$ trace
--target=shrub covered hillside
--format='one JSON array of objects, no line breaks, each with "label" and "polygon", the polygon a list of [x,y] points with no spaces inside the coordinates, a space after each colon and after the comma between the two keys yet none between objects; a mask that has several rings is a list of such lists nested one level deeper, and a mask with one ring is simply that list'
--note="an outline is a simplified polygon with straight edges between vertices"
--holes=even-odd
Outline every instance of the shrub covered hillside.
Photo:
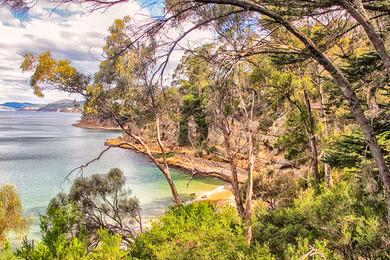
[{"label": "shrub covered hillside", "polygon": [[361,192],[361,187],[367,180],[359,179],[346,174],[330,188],[324,185],[309,188],[303,181],[297,189],[297,195],[290,202],[271,208],[261,199],[254,200],[253,239],[250,245],[246,241],[245,225],[234,207],[227,205],[218,206],[208,201],[170,207],[164,215],[152,223],[150,228],[139,229],[137,200],[121,190],[124,180],[120,170],[114,169],[106,175],[95,175],[83,180],[79,179],[75,181],[69,194],[61,194],[54,198],[49,206],[46,214],[41,216],[42,241],[37,244],[25,240],[20,247],[12,249],[9,243],[2,244],[1,257],[5,259],[300,259],[304,256],[308,259],[388,259],[390,255],[389,246],[390,236],[386,226],[386,208],[385,199],[380,190],[374,189]]}]

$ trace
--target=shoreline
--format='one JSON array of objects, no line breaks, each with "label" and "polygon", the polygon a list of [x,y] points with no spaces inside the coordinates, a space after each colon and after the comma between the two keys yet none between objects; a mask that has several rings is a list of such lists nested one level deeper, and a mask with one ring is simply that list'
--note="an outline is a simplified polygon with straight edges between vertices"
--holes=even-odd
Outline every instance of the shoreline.
[{"label": "shoreline", "polygon": [[73,124],[72,125],[72,126],[80,128],[89,129],[103,130],[112,131],[118,132],[121,131],[121,128],[117,127],[106,126],[102,126],[91,124],[81,122],[81,120],[80,120]]},{"label": "shoreline", "polygon": [[[184,154],[176,153],[175,156],[168,157],[167,162],[170,167],[179,169],[189,174],[190,175],[193,169],[195,164],[199,175],[202,176],[212,178],[216,178],[218,177],[213,176],[212,172],[218,172],[227,170],[220,166],[210,171],[209,168],[212,166],[207,166],[205,162],[212,164],[223,164],[221,163],[212,161],[204,159],[200,159]],[[218,178],[225,182],[224,184],[217,187],[211,190],[197,193],[195,198],[189,201],[188,203],[203,201],[212,201],[217,203],[229,202],[233,202],[234,200],[233,194],[229,187],[228,181]],[[130,145],[123,144],[118,146],[118,143],[122,143],[121,138],[114,138],[112,139],[107,139],[104,144],[109,147],[114,147],[122,149],[128,149],[139,153],[146,154],[141,148],[134,144]],[[244,182],[243,177],[241,174],[241,181]]]},{"label": "shoreline", "polygon": [[[212,166],[205,166],[205,160],[210,164],[222,164],[220,163],[209,160],[203,159],[199,163],[199,159],[185,154],[178,154],[179,158],[175,157],[174,158],[170,157],[168,159],[168,164],[170,167],[177,168],[184,171],[190,175],[194,167],[194,161],[198,161],[196,164],[203,170],[199,170],[199,175],[212,178],[217,178],[209,172],[216,171],[222,171],[227,170],[220,166],[216,169],[209,170]],[[198,193],[195,198],[190,201],[190,203],[194,202],[205,201],[213,201],[217,203],[230,202],[234,201],[233,194],[229,188],[229,184],[226,179],[225,184],[217,187],[211,190],[206,191]],[[119,132],[122,130],[118,127],[104,126],[99,126],[95,124],[87,123],[79,121],[71,125],[80,128],[112,131]],[[118,147],[122,149],[127,149],[132,150],[139,153],[146,154],[143,150],[136,145],[132,146],[126,145],[117,146],[117,143],[120,142],[121,138],[116,138],[112,139],[107,139],[104,143],[105,146]],[[203,173],[207,172],[207,174]]]}]

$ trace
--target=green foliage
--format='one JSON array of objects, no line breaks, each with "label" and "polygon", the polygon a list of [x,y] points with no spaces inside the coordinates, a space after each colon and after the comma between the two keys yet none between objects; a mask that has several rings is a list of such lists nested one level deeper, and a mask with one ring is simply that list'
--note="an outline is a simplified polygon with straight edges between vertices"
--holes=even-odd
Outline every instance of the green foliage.
[{"label": "green foliage", "polygon": [[100,230],[98,233],[100,237],[100,241],[98,246],[94,249],[88,257],[87,259],[101,260],[112,259],[123,259],[128,258],[129,254],[129,252],[122,249],[121,246],[122,239],[120,235],[116,234],[111,234],[106,230]]},{"label": "green foliage", "polygon": [[183,99],[183,104],[181,110],[181,114],[182,120],[180,121],[180,125],[178,141],[179,145],[186,145],[191,144],[188,137],[189,131],[189,119],[192,115],[194,117],[196,125],[196,133],[197,137],[195,141],[197,145],[200,145],[203,141],[207,140],[208,134],[208,124],[206,120],[206,115],[202,108],[201,99],[198,97],[193,97],[189,99],[184,96]]},{"label": "green foliage", "polygon": [[6,185],[1,187],[0,188],[0,249],[2,248],[6,240],[6,238],[9,232],[22,233],[27,230],[30,223],[29,219],[23,216],[23,212],[21,200],[17,192],[15,187],[11,185]]},{"label": "green foliage", "polygon": [[3,246],[0,247],[0,259],[5,260],[16,260],[17,258],[14,253],[12,249],[12,247],[9,241],[6,241]]},{"label": "green foliage", "polygon": [[99,244],[90,250],[87,245],[76,237],[72,239],[68,239],[64,238],[56,241],[54,245],[56,249],[54,253],[44,242],[40,242],[35,248],[33,242],[24,241],[22,246],[17,250],[16,254],[19,258],[32,260],[51,259],[56,259],[60,260],[64,259],[75,260],[93,260],[120,259],[124,259],[128,256],[128,252],[120,248],[122,239],[118,234],[112,234],[106,230],[103,229],[98,231]]},{"label": "green foliage", "polygon": [[[196,140],[192,140],[198,145],[207,140],[209,132],[209,125],[206,119],[207,116],[204,105],[207,98],[206,90],[210,87],[211,81],[211,72],[209,64],[202,58],[189,53],[190,54],[185,54],[175,71],[175,76],[176,80],[172,84],[178,88],[182,98],[182,102],[180,112],[181,117],[178,140],[179,145],[190,145],[189,135],[189,121],[191,117],[193,117],[196,125],[196,133],[190,133],[196,135]],[[208,52],[212,46],[206,45],[196,50],[199,51],[203,51]]]},{"label": "green foliage", "polygon": [[307,161],[308,157],[308,152],[309,146],[308,144],[306,131],[299,116],[297,116],[297,113],[288,113],[287,118],[285,124],[285,129],[282,135],[280,136],[275,144],[275,147],[284,149],[285,153],[285,159],[293,161],[298,164],[301,164]]},{"label": "green foliage", "polygon": [[114,168],[104,175],[95,174],[88,177],[80,177],[75,180],[71,188],[69,193],[64,200],[65,204],[59,203],[58,207],[70,207],[74,204],[82,217],[72,225],[72,235],[82,233],[84,228],[88,233],[88,240],[93,244],[93,239],[96,235],[99,229],[107,229],[122,235],[122,236],[128,244],[134,237],[133,224],[139,221],[139,209],[138,199],[130,196],[130,191],[125,189],[125,178],[123,173],[120,169]]},{"label": "green foliage", "polygon": [[[244,259],[246,254],[250,254],[250,250],[246,245],[242,226],[239,218],[234,209],[227,207],[220,209],[216,209],[215,206],[209,203],[196,203],[188,205],[173,207],[157,222],[153,223],[151,230],[145,233],[141,234],[132,247],[132,256],[143,259],[238,259]],[[266,247],[258,245],[254,247],[252,254],[265,259],[272,259]]]},{"label": "green foliage", "polygon": [[343,71],[351,82],[356,82],[366,77],[375,71],[382,69],[382,65],[381,60],[377,52],[369,52],[368,53],[364,53],[358,56],[348,57],[348,65],[344,66]]},{"label": "green foliage", "polygon": [[[260,200],[267,203],[268,208],[273,209],[290,205],[297,196],[299,191],[298,179],[297,178],[286,173],[280,174],[270,171],[271,172],[257,174],[253,180],[253,194],[252,198],[255,200]],[[246,193],[247,187],[248,182],[246,181],[240,188],[243,195],[243,199],[247,198],[246,197]]]},{"label": "green foliage", "polygon": [[386,243],[390,237],[386,227],[386,217],[385,202],[380,196],[376,195],[376,201],[372,201],[372,196],[361,191],[359,180],[352,178],[338,182],[333,188],[323,186],[316,190],[310,188],[303,192],[301,196],[295,200],[294,204],[288,207],[277,209],[269,212],[260,206],[256,211],[256,218],[254,226],[254,239],[260,243],[268,242],[271,252],[282,258],[294,251],[309,253],[311,246],[326,255],[330,254],[336,258],[356,258],[360,257],[374,259],[390,257]]},{"label": "green foliage", "polygon": [[[55,256],[59,256],[57,252],[60,244],[63,247],[68,247],[77,242],[78,243],[83,242],[87,245],[87,234],[86,227],[81,224],[83,216],[74,202],[69,201],[66,194],[61,193],[51,200],[50,204],[48,206],[46,215],[41,215],[40,220],[40,226],[42,237],[42,242],[50,253]],[[73,237],[78,238],[74,241],[68,241],[68,239]]]},{"label": "green foliage", "polygon": [[[254,199],[257,206],[254,221],[254,241],[250,247],[245,243],[244,228],[235,210],[229,207],[218,208],[208,203],[198,203],[173,207],[146,232],[137,237],[131,225],[139,221],[139,202],[125,191],[123,173],[116,168],[105,176],[96,175],[77,179],[68,195],[60,194],[50,204],[46,215],[41,217],[42,241],[36,247],[26,240],[16,255],[29,259],[119,259],[132,257],[154,259],[272,259],[274,255],[281,259],[361,259],[389,259],[389,233],[386,227],[386,198],[383,186],[377,182],[378,174],[362,133],[354,128],[353,118],[340,87],[330,80],[328,72],[322,72],[312,61],[320,56],[286,31],[280,19],[272,20],[251,12],[239,12],[229,5],[195,5],[192,10],[173,17],[168,24],[176,25],[183,18],[197,19],[198,24],[211,16],[229,12],[233,13],[207,24],[221,36],[216,44],[209,44],[185,53],[175,72],[172,87],[162,87],[150,75],[158,72],[158,37],[140,38],[146,41],[133,44],[131,36],[139,36],[132,26],[130,17],[116,20],[111,27],[103,50],[108,59],[102,62],[93,82],[74,68],[68,60],[55,60],[49,51],[36,56],[26,53],[21,70],[33,72],[30,83],[36,95],[43,96],[43,89],[47,86],[73,93],[83,93],[87,99],[85,113],[110,119],[115,113],[115,119],[141,133],[151,129],[150,125],[156,118],[161,119],[162,130],[168,130],[169,120],[178,132],[178,145],[190,145],[190,137],[195,136],[196,155],[202,155],[209,138],[209,129],[222,132],[227,148],[240,159],[246,149],[241,138],[251,129],[253,147],[256,151],[261,130],[266,136],[275,119],[284,115],[286,119],[278,139],[272,146],[282,149],[286,158],[296,164],[308,166],[310,151],[312,162],[325,153],[324,161],[332,166],[336,184],[333,188],[320,184],[314,188],[299,187],[296,176],[276,176],[258,175],[254,180]],[[338,33],[353,25],[351,20],[343,18],[321,19],[321,23],[306,18],[332,13],[336,1],[295,1],[268,0],[261,2],[262,6],[290,21],[296,21],[293,25],[314,42],[321,51],[343,69],[340,77],[346,76],[372,123],[374,131],[387,162],[390,163],[389,85],[379,55],[367,48],[367,41],[359,39],[355,43],[353,37],[361,36],[359,31],[345,31],[341,40]],[[186,4],[168,1],[167,6],[171,14],[187,8]],[[212,143],[207,153],[216,153],[220,143]],[[12,257],[7,243],[0,255]],[[377,2],[372,8],[388,7],[385,1],[370,1]],[[6,218],[4,209],[0,214],[0,228]],[[325,125],[336,130],[331,134],[321,128]],[[243,118],[252,110],[253,122]],[[154,34],[162,26],[158,26],[144,35]],[[5,227],[18,230],[18,223]],[[310,104],[320,104],[321,113]],[[15,199],[17,212],[21,211],[20,203]],[[130,251],[120,250],[124,243]],[[258,50],[270,53],[258,56]],[[245,197],[246,182],[241,188]],[[5,236],[0,233],[0,245]],[[245,162],[238,160],[241,167]],[[264,38],[267,29],[270,34]]]},{"label": "green foliage", "polygon": [[22,245],[17,251],[17,256],[28,259],[122,259],[128,254],[120,248],[124,245],[128,246],[135,237],[134,229],[134,222],[139,221],[139,211],[138,200],[130,196],[129,191],[124,190],[125,179],[122,171],[118,169],[112,169],[105,175],[93,175],[85,178],[80,177],[75,180],[68,194],[59,193],[50,203],[46,214],[41,216],[41,226],[42,240],[35,247],[33,242],[25,240]]},{"label": "green foliage", "polygon": [[215,154],[219,153],[219,151],[217,147],[213,146],[212,146],[208,148],[207,151],[209,154]]},{"label": "green foliage", "polygon": [[87,248],[86,244],[82,242],[77,238],[68,238],[62,237],[51,243],[55,246],[55,251],[51,251],[47,245],[43,242],[39,242],[37,246],[34,245],[34,241],[29,242],[25,239],[21,247],[16,251],[15,255],[22,259],[36,260],[41,259],[72,259],[70,260],[83,259],[87,254]]},{"label": "green foliage", "polygon": [[[362,171],[364,164],[366,164],[373,160],[371,153],[367,146],[362,133],[360,130],[354,129],[355,130],[345,132],[335,136],[333,140],[327,145],[326,154],[324,161],[328,163],[334,167],[341,168],[348,168],[353,171]],[[378,142],[381,147],[385,157],[388,163],[390,163],[390,127],[388,126],[381,127],[377,126],[381,131],[377,134],[377,138]]]},{"label": "green foliage", "polygon": [[285,252],[285,257],[289,259],[296,260],[303,259],[301,258],[306,257],[309,259],[317,260],[328,259],[343,259],[338,256],[333,254],[331,250],[328,247],[328,241],[315,241],[313,245],[310,245],[308,239],[297,238],[297,246],[289,245]]},{"label": "green foliage", "polygon": [[329,147],[326,151],[326,156],[325,161],[334,167],[345,168],[353,168],[358,169],[363,161],[372,158],[367,148],[362,135],[360,131],[353,131],[342,134],[329,144]]},{"label": "green foliage", "polygon": [[30,79],[30,85],[34,90],[34,94],[40,97],[44,97],[43,88],[48,87],[55,88],[70,93],[84,94],[90,81],[89,77],[77,71],[75,67],[72,66],[70,60],[55,60],[52,56],[51,51],[41,53],[37,58],[30,53],[25,54],[21,67],[22,71],[32,71],[33,73]]}]

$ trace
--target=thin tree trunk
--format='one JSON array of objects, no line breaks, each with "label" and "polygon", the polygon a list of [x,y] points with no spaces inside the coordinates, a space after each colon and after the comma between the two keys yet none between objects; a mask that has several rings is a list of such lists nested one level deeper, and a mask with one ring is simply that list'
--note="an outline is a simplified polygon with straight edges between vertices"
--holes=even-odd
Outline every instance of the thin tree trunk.
[{"label": "thin tree trunk", "polygon": [[[323,89],[320,78],[317,83],[319,87],[320,99],[321,117],[324,124],[324,129],[325,135],[326,137],[329,133],[329,125],[328,120],[324,107],[324,93]],[[328,163],[324,163],[324,173],[326,182],[329,187],[332,187],[333,185],[333,180],[331,172],[331,167]],[[327,156],[326,155],[325,151],[323,151],[323,157]]]},{"label": "thin tree trunk", "polygon": [[320,177],[318,167],[318,153],[317,148],[316,139],[314,135],[310,135],[309,137],[309,141],[311,153],[312,161],[313,172],[313,176],[317,182],[320,182]]},{"label": "thin tree trunk", "polygon": [[239,187],[238,174],[237,167],[237,163],[234,153],[233,155],[233,151],[229,138],[229,132],[226,125],[222,125],[222,130],[224,138],[224,144],[225,148],[228,158],[231,170],[232,178],[231,184],[236,205],[238,212],[241,217],[244,217],[245,215],[244,205],[243,204]]},{"label": "thin tree trunk", "polygon": [[247,245],[250,245],[252,240],[253,235],[252,226],[252,208],[253,186],[253,175],[255,163],[254,147],[253,132],[253,121],[255,98],[255,94],[252,90],[251,98],[252,97],[250,104],[250,111],[246,108],[246,104],[243,98],[240,85],[241,86],[237,71],[238,71],[237,66],[240,64],[236,64],[234,71],[234,78],[236,90],[238,95],[240,99],[240,104],[245,116],[246,125],[245,130],[245,134],[247,141],[248,150],[247,157],[248,161],[247,178],[247,184],[246,197],[245,202],[240,202],[244,204],[244,211],[243,220],[245,225],[246,233],[245,237]]},{"label": "thin tree trunk", "polygon": [[380,112],[380,109],[378,103],[376,99],[376,95],[378,90],[378,86],[376,84],[374,85],[369,85],[367,91],[367,102],[369,109],[369,118],[372,120],[378,117]]},{"label": "thin tree trunk", "polygon": [[273,11],[257,3],[240,0],[196,0],[196,2],[205,3],[224,4],[243,8],[248,11],[252,11],[267,16],[284,27],[304,44],[307,50],[311,53],[313,58],[328,71],[338,85],[346,99],[348,100],[350,109],[360,126],[371,151],[373,157],[379,170],[383,183],[387,190],[387,213],[388,227],[390,230],[390,173],[373,131],[373,130],[366,117],[358,99],[350,83],[342,72],[331,60],[328,56],[323,53],[313,41],[292,23]]},{"label": "thin tree trunk", "polygon": [[182,204],[182,201],[180,196],[177,191],[176,187],[171,177],[168,165],[166,158],[166,153],[161,141],[160,134],[159,119],[156,119],[156,124],[158,140],[159,146],[163,156],[164,164],[165,165],[161,165],[161,163],[153,156],[148,147],[143,141],[141,137],[132,133],[127,129],[125,127],[120,121],[117,117],[116,114],[113,113],[114,118],[117,123],[120,127],[127,135],[135,140],[144,148],[146,154],[158,168],[163,174],[167,181],[170,187],[173,198],[175,203],[178,205]]},{"label": "thin tree trunk", "polygon": [[156,120],[157,139],[159,147],[162,154],[164,164],[164,168],[163,173],[170,187],[175,203],[178,205],[182,204],[182,202],[181,198],[171,177],[165,151],[164,147],[161,140],[160,125],[160,121],[158,116],[157,115]]},{"label": "thin tree trunk", "polygon": [[319,168],[318,157],[317,143],[315,135],[315,131],[314,120],[313,116],[310,102],[309,97],[306,90],[304,90],[304,96],[307,113],[308,129],[307,129],[310,148],[312,160],[313,174],[313,176],[317,182],[320,182]]},{"label": "thin tree trunk", "polygon": [[248,169],[246,199],[245,204],[245,208],[246,230],[246,241],[249,246],[251,243],[253,234],[252,233],[252,208],[253,186],[253,174],[255,161],[253,147],[253,135],[252,131],[249,131],[248,150]]},{"label": "thin tree trunk", "polygon": [[339,0],[339,2],[354,18],[364,29],[370,41],[382,60],[386,70],[388,76],[390,76],[390,57],[389,53],[385,47],[383,38],[377,33],[373,25],[367,15],[364,8],[361,0],[354,0],[356,7],[354,7],[349,1],[343,0]]}]

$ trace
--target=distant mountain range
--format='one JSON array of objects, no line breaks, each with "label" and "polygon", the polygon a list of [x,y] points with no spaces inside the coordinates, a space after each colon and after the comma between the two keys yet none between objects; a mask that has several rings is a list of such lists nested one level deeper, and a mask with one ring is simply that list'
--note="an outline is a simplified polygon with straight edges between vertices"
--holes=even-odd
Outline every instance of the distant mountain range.
[{"label": "distant mountain range", "polygon": [[81,112],[84,104],[86,102],[82,101],[76,101],[68,99],[64,99],[58,101],[47,104],[35,104],[27,102],[7,102],[0,104],[0,110],[9,110],[14,111],[12,110],[21,111],[33,111],[56,112]]},{"label": "distant mountain range", "polygon": [[25,102],[22,103],[18,102],[5,102],[7,103],[0,104],[0,106],[12,108],[17,109],[24,108],[29,106],[33,106],[36,105],[31,103]]}]

